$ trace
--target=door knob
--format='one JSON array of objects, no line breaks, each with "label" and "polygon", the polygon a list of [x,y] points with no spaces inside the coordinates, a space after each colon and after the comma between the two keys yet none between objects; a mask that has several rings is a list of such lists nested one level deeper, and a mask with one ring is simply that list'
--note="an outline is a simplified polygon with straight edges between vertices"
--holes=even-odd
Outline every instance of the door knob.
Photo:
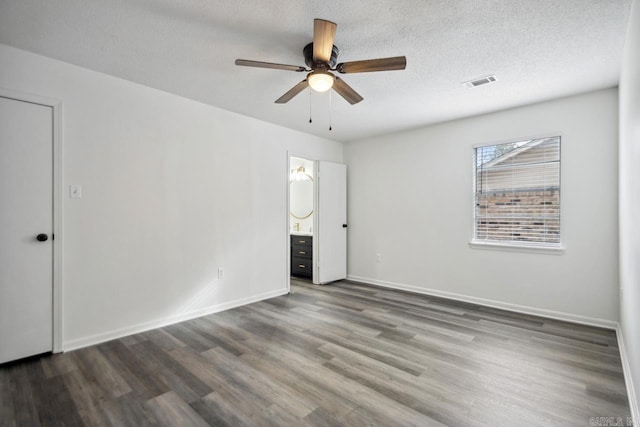
[{"label": "door knob", "polygon": [[347,224],[342,224],[343,229],[344,228],[347,228]]},{"label": "door knob", "polygon": [[43,242],[48,240],[48,235],[43,233],[36,235],[37,242],[38,241]]}]

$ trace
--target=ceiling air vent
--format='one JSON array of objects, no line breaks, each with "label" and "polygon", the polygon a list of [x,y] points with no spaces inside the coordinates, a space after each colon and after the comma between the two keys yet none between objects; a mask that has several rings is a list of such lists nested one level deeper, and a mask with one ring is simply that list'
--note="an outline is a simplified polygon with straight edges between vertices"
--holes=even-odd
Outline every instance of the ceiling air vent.
[{"label": "ceiling air vent", "polygon": [[462,83],[465,87],[469,88],[473,88],[476,87],[490,83],[496,82],[497,80],[496,76],[494,75],[489,75],[491,76],[487,76]]}]

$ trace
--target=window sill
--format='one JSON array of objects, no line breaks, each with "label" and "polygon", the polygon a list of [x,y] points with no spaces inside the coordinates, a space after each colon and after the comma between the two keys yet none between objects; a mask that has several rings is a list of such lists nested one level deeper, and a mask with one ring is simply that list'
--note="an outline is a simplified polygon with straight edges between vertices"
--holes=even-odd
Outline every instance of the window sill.
[{"label": "window sill", "polygon": [[565,248],[561,246],[543,246],[507,243],[503,243],[472,240],[469,242],[469,246],[474,249],[507,251],[512,252],[521,252],[556,255],[561,255],[565,253]]}]

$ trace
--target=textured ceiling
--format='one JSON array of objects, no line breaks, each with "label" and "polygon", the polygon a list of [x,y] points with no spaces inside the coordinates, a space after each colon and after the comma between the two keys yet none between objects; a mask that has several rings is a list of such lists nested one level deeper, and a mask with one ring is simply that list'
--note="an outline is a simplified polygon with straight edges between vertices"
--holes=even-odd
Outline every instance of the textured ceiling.
[{"label": "textured ceiling", "polygon": [[[617,86],[630,0],[391,0],[387,1],[211,0],[0,0],[0,42],[5,44],[150,86],[255,118],[335,140],[346,141],[492,111],[601,88]],[[305,65],[301,49],[312,40],[314,17],[338,23],[335,44],[340,48],[339,62],[402,55],[407,57],[407,70],[343,75],[344,80],[363,96],[365,101],[352,106],[337,95],[302,93],[284,106],[273,102],[304,77],[302,73],[234,66],[235,58],[299,65]],[[461,82],[495,73],[499,82],[473,89],[464,88]],[[313,112],[313,123],[309,123],[309,108]],[[334,130],[328,130],[330,118]]]}]

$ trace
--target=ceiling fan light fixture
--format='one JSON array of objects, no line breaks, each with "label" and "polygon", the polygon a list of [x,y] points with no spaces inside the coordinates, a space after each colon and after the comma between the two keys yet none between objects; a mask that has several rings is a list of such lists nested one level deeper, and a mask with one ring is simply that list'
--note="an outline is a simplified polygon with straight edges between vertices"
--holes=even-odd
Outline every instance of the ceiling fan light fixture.
[{"label": "ceiling fan light fixture", "polygon": [[323,70],[316,70],[308,74],[307,79],[308,83],[311,88],[317,92],[325,92],[332,88],[335,80],[335,76],[331,73],[327,71]]}]

